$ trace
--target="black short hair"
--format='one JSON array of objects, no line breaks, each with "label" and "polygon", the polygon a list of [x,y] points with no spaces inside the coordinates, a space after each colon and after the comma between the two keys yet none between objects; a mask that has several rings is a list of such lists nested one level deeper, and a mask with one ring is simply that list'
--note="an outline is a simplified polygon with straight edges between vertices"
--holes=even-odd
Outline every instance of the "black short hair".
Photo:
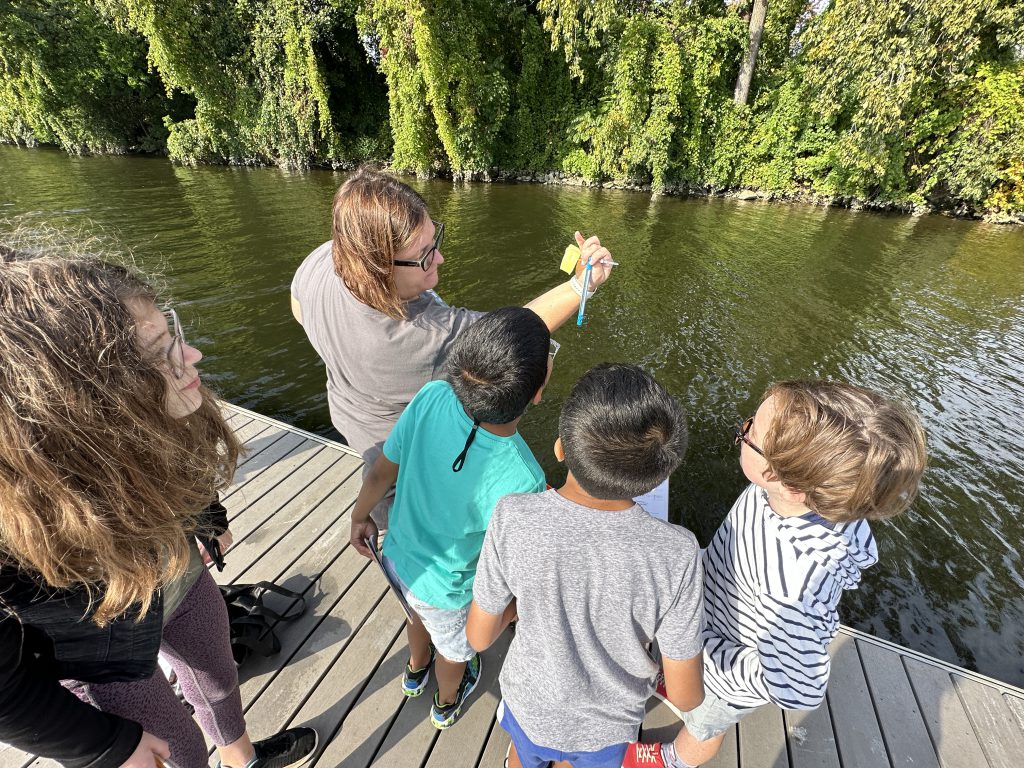
[{"label": "black short hair", "polygon": [[545,384],[550,346],[550,333],[541,318],[531,310],[521,307],[504,307],[487,314],[458,336],[447,359],[444,379],[449,382],[462,405],[475,421],[502,424],[512,421],[523,413],[536,393]]},{"label": "black short hair", "polygon": [[591,369],[575,383],[560,412],[559,431],[566,465],[582,489],[595,498],[611,500],[628,499],[651,491],[670,475],[682,461],[688,441],[685,410],[651,375],[634,365],[603,363]]}]

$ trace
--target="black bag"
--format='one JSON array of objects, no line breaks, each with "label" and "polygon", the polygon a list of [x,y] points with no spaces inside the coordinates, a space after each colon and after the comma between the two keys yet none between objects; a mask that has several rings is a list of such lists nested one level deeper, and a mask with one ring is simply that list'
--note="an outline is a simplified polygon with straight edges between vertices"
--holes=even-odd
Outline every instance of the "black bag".
[{"label": "black bag", "polygon": [[[293,621],[305,611],[305,599],[301,594],[265,581],[256,584],[243,584],[221,585],[220,590],[227,607],[229,618],[229,629],[232,652],[236,665],[241,666],[250,655],[255,654],[266,657],[281,651],[281,644],[273,629],[280,622]],[[283,614],[266,607],[262,598],[270,591],[289,600],[292,604]]]}]

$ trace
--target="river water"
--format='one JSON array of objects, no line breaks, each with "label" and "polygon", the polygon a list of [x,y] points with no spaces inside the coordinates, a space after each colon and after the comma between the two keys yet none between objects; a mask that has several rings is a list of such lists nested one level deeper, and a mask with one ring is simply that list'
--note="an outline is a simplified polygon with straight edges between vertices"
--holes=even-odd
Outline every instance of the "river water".
[{"label": "river water", "polygon": [[[485,309],[527,301],[559,280],[558,260],[574,229],[599,234],[622,265],[590,305],[585,327],[566,326],[555,335],[563,346],[545,402],[527,414],[521,430],[555,484],[563,477],[551,453],[560,403],[574,380],[594,363],[609,360],[639,362],[686,403],[692,442],[686,461],[671,481],[671,515],[706,543],[743,485],[730,428],[752,412],[772,380],[828,376],[903,395],[917,408],[929,433],[930,464],[919,500],[906,516],[875,526],[882,559],[841,605],[844,623],[1018,685],[1024,685],[1024,569],[1021,558],[1024,498],[1024,230],[935,217],[916,218],[791,205],[656,198],[640,193],[531,185],[469,185],[409,180],[426,198],[434,218],[447,223],[440,293],[451,303]],[[344,175],[330,172],[286,173],[275,169],[183,168],[149,157],[72,158],[54,151],[0,147],[0,217],[99,231],[131,248],[142,267],[163,272],[191,341],[204,352],[203,379],[227,400],[318,433],[329,427],[322,366],[288,311],[288,285],[302,257],[329,237],[331,196]]]}]

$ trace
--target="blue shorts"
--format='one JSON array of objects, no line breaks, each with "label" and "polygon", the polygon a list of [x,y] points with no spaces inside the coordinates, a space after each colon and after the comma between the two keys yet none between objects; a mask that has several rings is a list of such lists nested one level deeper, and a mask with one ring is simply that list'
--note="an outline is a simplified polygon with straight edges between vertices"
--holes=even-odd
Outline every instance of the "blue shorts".
[{"label": "blue shorts", "polygon": [[470,605],[460,609],[445,609],[437,608],[417,598],[395,572],[393,560],[383,555],[382,559],[387,572],[399,586],[410,607],[418,616],[429,634],[438,653],[450,662],[466,662],[472,659],[476,653],[469,644],[465,631]]},{"label": "blue shorts", "polygon": [[705,697],[702,703],[691,711],[679,713],[687,729],[696,740],[704,742],[722,733],[760,707],[739,707],[720,698],[705,687]]},{"label": "blue shorts", "polygon": [[612,745],[596,751],[586,752],[566,752],[536,745],[525,734],[503,700],[499,705],[497,715],[498,722],[509,734],[524,768],[548,768],[549,762],[568,761],[575,768],[621,768],[628,744],[624,743]]}]

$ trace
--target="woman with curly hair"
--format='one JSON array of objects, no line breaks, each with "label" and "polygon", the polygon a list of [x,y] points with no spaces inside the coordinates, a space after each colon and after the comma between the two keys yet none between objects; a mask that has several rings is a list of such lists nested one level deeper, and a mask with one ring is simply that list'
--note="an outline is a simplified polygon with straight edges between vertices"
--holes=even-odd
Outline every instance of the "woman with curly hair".
[{"label": "woman with curly hair", "polygon": [[[204,733],[214,742],[224,768],[282,768],[303,763],[316,747],[315,731],[297,727],[254,744],[246,731],[224,602],[196,547],[195,534],[217,537],[223,546],[231,543],[223,507],[210,500],[231,481],[240,447],[196,370],[202,354],[186,342],[173,310],[160,311],[155,290],[133,271],[93,257],[22,253],[0,246],[0,460],[0,741],[71,766],[153,768],[158,758],[170,758],[180,768],[200,768],[208,762]],[[156,664],[159,652],[171,663],[200,727],[179,700]]]}]

